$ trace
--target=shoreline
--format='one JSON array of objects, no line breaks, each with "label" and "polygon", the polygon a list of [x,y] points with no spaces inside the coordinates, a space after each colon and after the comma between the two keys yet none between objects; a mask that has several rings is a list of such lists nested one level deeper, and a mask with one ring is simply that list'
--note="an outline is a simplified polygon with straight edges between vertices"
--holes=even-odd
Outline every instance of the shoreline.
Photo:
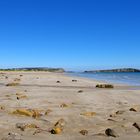
[{"label": "shoreline", "polygon": [[88,78],[80,76],[73,75],[65,73],[67,74],[64,75],[71,77],[79,79],[82,79],[87,80],[92,82],[96,82],[98,84],[111,84],[115,86],[115,88],[120,89],[128,89],[137,90],[138,89],[139,91],[140,87],[140,86],[128,85],[129,84],[118,83],[108,82],[103,80],[99,80],[92,78]]},{"label": "shoreline", "polygon": [[[110,80],[112,79],[104,80],[106,79],[102,80],[98,78],[92,77],[92,74],[91,77],[87,77],[86,76],[85,77],[86,73],[85,74],[84,76],[84,73],[78,73],[77,76],[74,72],[74,74],[68,73],[66,74],[69,75],[76,77],[78,77],[87,78],[85,79],[93,80],[98,82],[111,84],[120,85],[127,86],[136,87],[140,87],[140,85],[139,85],[135,83],[136,84],[132,83],[124,82],[116,80]],[[91,74],[91,73],[90,72],[90,74]],[[81,76],[81,74],[82,74],[82,75]]]},{"label": "shoreline", "polygon": [[[98,79],[84,77],[70,74],[65,72],[61,73],[57,72],[53,72],[39,71],[40,72],[34,71],[5,71],[2,73],[9,74],[17,74],[15,75],[20,74],[42,74],[40,75],[47,74],[54,74],[56,75],[69,77],[73,79],[76,79],[74,78],[81,80],[85,80],[83,81],[89,82],[87,81],[93,82],[93,86],[94,84],[93,89],[95,85],[98,84],[110,84],[114,85],[116,89],[126,89],[139,90],[140,88],[140,86],[128,85],[129,84],[117,83],[109,82],[102,80],[96,80]],[[40,86],[44,86],[42,85],[37,85]],[[0,72],[2,75],[1,71]]]}]

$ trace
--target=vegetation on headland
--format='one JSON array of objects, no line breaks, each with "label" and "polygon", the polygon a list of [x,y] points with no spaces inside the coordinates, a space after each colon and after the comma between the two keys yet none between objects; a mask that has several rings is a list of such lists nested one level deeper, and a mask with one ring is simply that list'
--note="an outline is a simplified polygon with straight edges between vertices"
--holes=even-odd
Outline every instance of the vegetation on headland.
[{"label": "vegetation on headland", "polygon": [[140,72],[140,70],[139,69],[129,68],[120,68],[122,69],[117,69],[103,70],[97,70],[89,71],[85,71],[85,73],[91,73],[104,72]]},{"label": "vegetation on headland", "polygon": [[14,68],[4,69],[0,69],[0,71],[39,71],[52,72],[64,72],[66,71],[62,68],[45,68],[39,67],[36,67],[32,68]]}]

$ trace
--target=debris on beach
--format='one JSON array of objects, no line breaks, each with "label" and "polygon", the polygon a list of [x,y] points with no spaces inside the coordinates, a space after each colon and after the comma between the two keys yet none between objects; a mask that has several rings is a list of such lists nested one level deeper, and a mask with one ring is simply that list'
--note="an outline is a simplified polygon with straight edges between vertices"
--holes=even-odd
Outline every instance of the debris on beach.
[{"label": "debris on beach", "polygon": [[21,93],[16,93],[17,97],[18,96],[24,95]]},{"label": "debris on beach", "polygon": [[33,124],[29,124],[21,123],[17,123],[16,126],[17,129],[18,127],[21,131],[25,131],[25,129],[30,128],[39,128],[37,125]]},{"label": "debris on beach", "polygon": [[140,110],[140,105],[134,105],[128,110],[130,111],[139,112]]},{"label": "debris on beach", "polygon": [[33,115],[33,114],[32,110],[28,109],[17,109],[17,110],[12,112],[12,114],[21,115],[28,116],[32,117]]},{"label": "debris on beach", "polygon": [[48,109],[45,113],[45,115],[47,115],[53,111],[50,109]]},{"label": "debris on beach", "polygon": [[16,78],[15,77],[14,82],[18,82],[22,80],[18,78]]},{"label": "debris on beach", "polygon": [[40,113],[40,111],[33,109],[18,109],[14,111],[13,110],[12,114],[21,115],[35,118],[38,118],[43,115]]},{"label": "debris on beach", "polygon": [[117,122],[116,120],[111,119],[107,119],[108,121]]},{"label": "debris on beach", "polygon": [[134,108],[130,108],[129,111],[137,112],[138,111]]},{"label": "debris on beach", "polygon": [[110,117],[116,117],[116,114],[111,114]]},{"label": "debris on beach", "polygon": [[72,80],[72,82],[77,82],[77,80]]},{"label": "debris on beach", "polygon": [[0,110],[5,110],[5,106],[1,105],[0,106]]},{"label": "debris on beach", "polygon": [[9,134],[1,139],[2,140],[22,140],[21,137],[23,135],[21,135],[17,133],[9,133]]},{"label": "debris on beach", "polygon": [[62,133],[63,130],[65,125],[66,125],[66,123],[64,119],[61,119],[57,121],[54,126],[50,131],[51,134],[58,134]]},{"label": "debris on beach", "polygon": [[60,81],[56,81],[56,83],[62,83]]},{"label": "debris on beach", "polygon": [[50,131],[52,135],[53,134],[59,134],[63,131],[62,128],[56,127],[54,128]]},{"label": "debris on beach", "polygon": [[60,106],[62,108],[66,108],[70,106],[64,103],[63,102]]},{"label": "debris on beach", "polygon": [[5,97],[9,97],[11,96],[7,94],[6,96],[5,94]]},{"label": "debris on beach", "polygon": [[96,115],[96,112],[87,112],[79,114],[84,116],[88,117],[91,117]]},{"label": "debris on beach", "polygon": [[93,134],[93,136],[106,136],[106,134],[102,133],[96,133],[98,134]]},{"label": "debris on beach", "polygon": [[5,85],[7,86],[19,86],[19,83],[11,82],[13,83],[9,83]]},{"label": "debris on beach", "polygon": [[139,124],[135,123],[134,122],[133,126],[138,129],[139,133],[140,132],[140,128]]},{"label": "debris on beach", "polygon": [[84,90],[79,90],[78,93],[82,93],[83,91]]},{"label": "debris on beach", "polygon": [[110,84],[98,84],[97,83],[96,88],[114,88],[114,86]]},{"label": "debris on beach", "polygon": [[86,130],[81,130],[79,133],[83,135],[88,135],[88,131]]},{"label": "debris on beach", "polygon": [[33,134],[34,135],[38,134],[42,132],[50,132],[48,130],[44,130],[39,128],[36,130],[35,131]]},{"label": "debris on beach", "polygon": [[115,131],[109,128],[105,130],[105,134],[110,137],[117,137],[117,135]]},{"label": "debris on beach", "polygon": [[66,125],[66,121],[63,119],[59,119],[55,124],[54,126],[57,127],[64,127]]},{"label": "debris on beach", "polygon": [[5,79],[8,79],[8,76],[5,76]]},{"label": "debris on beach", "polygon": [[126,111],[122,110],[118,110],[116,113],[116,115],[120,115],[124,113]]},{"label": "debris on beach", "polygon": [[119,110],[114,113],[109,116],[111,117],[116,117],[117,115],[121,115],[126,111],[122,110]]},{"label": "debris on beach", "polygon": [[17,96],[17,100],[24,99],[28,97],[25,95],[20,95],[22,96]]}]

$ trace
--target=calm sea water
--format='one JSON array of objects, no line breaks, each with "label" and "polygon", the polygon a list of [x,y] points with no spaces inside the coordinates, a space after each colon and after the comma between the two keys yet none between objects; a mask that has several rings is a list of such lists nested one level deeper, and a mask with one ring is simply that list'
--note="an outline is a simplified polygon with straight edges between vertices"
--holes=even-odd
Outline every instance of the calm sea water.
[{"label": "calm sea water", "polygon": [[140,86],[140,73],[131,73],[127,72],[123,73],[125,72],[121,73],[115,73],[111,72],[113,73],[69,73],[70,75],[83,77],[93,79],[100,80],[113,83],[124,84],[136,86]]}]

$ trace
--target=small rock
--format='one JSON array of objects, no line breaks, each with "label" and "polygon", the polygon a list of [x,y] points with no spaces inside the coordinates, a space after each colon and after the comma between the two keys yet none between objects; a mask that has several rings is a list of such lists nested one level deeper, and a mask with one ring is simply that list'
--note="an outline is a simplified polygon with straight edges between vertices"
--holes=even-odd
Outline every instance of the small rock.
[{"label": "small rock", "polygon": [[83,91],[84,90],[79,90],[78,93],[82,93]]},{"label": "small rock", "polygon": [[5,76],[5,79],[8,79],[8,76]]},{"label": "small rock", "polygon": [[88,131],[86,130],[81,130],[79,133],[83,135],[88,135]]},{"label": "small rock", "polygon": [[134,108],[130,108],[129,111],[137,112],[138,111]]},{"label": "small rock", "polygon": [[0,104],[0,110],[5,110],[5,106],[1,106]]},{"label": "small rock", "polygon": [[139,133],[140,131],[140,126],[136,123],[134,123],[133,126],[138,129]]},{"label": "small rock", "polygon": [[23,131],[27,128],[39,128],[37,125],[33,124],[29,124],[21,123],[17,123],[16,126],[16,128],[18,128],[22,131]]},{"label": "small rock", "polygon": [[16,128],[18,128],[22,131],[24,131],[26,127],[26,124],[24,123],[17,123],[16,126]]},{"label": "small rock", "polygon": [[72,82],[77,82],[77,80],[72,80]]},{"label": "small rock", "polygon": [[117,136],[114,130],[113,130],[109,128],[105,130],[105,134],[110,137],[117,137]]},{"label": "small rock", "polygon": [[115,113],[118,115],[120,115],[124,113],[126,111],[120,110]]},{"label": "small rock", "polygon": [[50,109],[48,109],[45,113],[45,115],[47,115],[53,111]]}]

